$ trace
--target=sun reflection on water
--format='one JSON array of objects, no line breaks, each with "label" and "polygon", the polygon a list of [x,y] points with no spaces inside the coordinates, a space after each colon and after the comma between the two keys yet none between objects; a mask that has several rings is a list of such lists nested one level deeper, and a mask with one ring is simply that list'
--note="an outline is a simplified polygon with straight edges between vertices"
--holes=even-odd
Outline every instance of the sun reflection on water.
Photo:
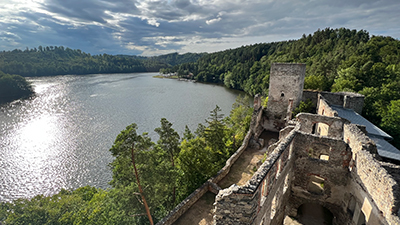
[{"label": "sun reflection on water", "polygon": [[[54,150],[51,145],[56,138],[55,128],[58,121],[56,117],[48,114],[43,114],[38,117],[31,120],[22,128],[20,130],[18,143],[20,143],[20,148],[19,146],[20,153],[24,159],[28,164],[39,164],[47,159],[52,155],[55,154]],[[35,149],[35,151],[32,150]]]},{"label": "sun reflection on water", "polygon": [[4,114],[0,115],[3,121],[13,125],[10,127],[1,127],[0,157],[4,158],[0,160],[0,190],[9,189],[10,192],[6,198],[0,194],[0,201],[6,201],[20,197],[32,197],[38,194],[43,194],[47,195],[56,193],[62,187],[66,187],[65,168],[65,158],[72,158],[63,156],[65,152],[63,145],[66,121],[63,117],[65,102],[68,99],[64,97],[66,89],[63,86],[57,85],[53,82],[44,83],[36,82],[34,87],[37,96],[32,100],[13,103],[4,110]]}]

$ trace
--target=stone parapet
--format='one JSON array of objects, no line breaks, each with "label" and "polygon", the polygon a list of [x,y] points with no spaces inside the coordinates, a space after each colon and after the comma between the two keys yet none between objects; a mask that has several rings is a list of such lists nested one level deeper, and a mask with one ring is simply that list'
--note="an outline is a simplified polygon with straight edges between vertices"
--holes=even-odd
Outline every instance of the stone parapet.
[{"label": "stone parapet", "polygon": [[156,224],[157,225],[170,225],[172,224],[180,217],[193,205],[209,190],[209,184],[210,183],[206,182],[192,193],[180,203],[165,217]]},{"label": "stone parapet", "polygon": [[316,107],[317,105],[318,99],[318,95],[320,95],[324,97],[330,104],[335,105],[342,106],[343,108],[347,108],[352,109],[356,112],[360,114],[362,113],[362,111],[364,104],[364,96],[360,94],[356,93],[346,92],[341,92],[333,93],[324,91],[308,90],[304,90],[303,92],[302,101],[312,100],[313,106]]},{"label": "stone parapet", "polygon": [[382,165],[375,159],[371,153],[376,152],[376,147],[372,141],[354,124],[345,125],[344,134],[345,141],[348,143],[353,153],[353,159],[352,174],[361,181],[363,188],[365,188],[367,193],[371,196],[372,202],[371,204],[376,204],[388,224],[400,224],[400,222],[398,213],[400,208],[400,196],[399,185]]},{"label": "stone parapet", "polygon": [[[255,221],[271,221],[276,216],[264,217],[267,210],[270,214],[273,209],[275,213],[279,209],[274,206],[277,201],[275,196],[280,186],[283,185],[285,180],[287,181],[286,175],[290,170],[285,166],[289,165],[291,151],[290,149],[290,145],[295,135],[296,129],[290,132],[286,137],[278,142],[275,149],[269,154],[265,161],[251,178],[245,185],[241,186],[232,185],[231,187],[221,190],[217,196],[214,205],[214,212],[215,210],[213,224],[251,224]],[[282,199],[283,192],[281,190],[278,200]],[[285,205],[278,201],[280,206]],[[259,212],[263,209],[262,213]]]},{"label": "stone parapet", "polygon": [[339,117],[329,117],[316,114],[304,113],[299,113],[296,117],[297,119],[300,123],[300,131],[302,131],[310,134],[313,132],[313,128],[315,124],[323,123],[323,124],[327,125],[326,131],[326,135],[325,136],[334,138],[338,138],[342,139],[343,137],[343,130],[344,124],[348,124],[351,122],[347,120]]}]

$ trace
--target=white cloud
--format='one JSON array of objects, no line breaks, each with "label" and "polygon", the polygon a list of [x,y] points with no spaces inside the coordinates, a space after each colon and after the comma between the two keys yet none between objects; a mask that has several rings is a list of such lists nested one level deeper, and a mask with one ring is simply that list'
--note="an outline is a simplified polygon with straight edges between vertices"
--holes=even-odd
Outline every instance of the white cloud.
[{"label": "white cloud", "polygon": [[148,24],[150,24],[150,25],[158,27],[160,24],[155,18],[146,18]]},{"label": "white cloud", "polygon": [[181,52],[211,52],[253,43],[275,41],[300,38],[303,33],[308,34],[320,29],[346,27],[352,29],[364,29],[375,35],[390,35],[396,38],[400,38],[400,28],[398,24],[398,14],[400,7],[397,0],[361,0],[347,1],[282,0],[278,1],[268,0],[161,0],[51,0],[0,0],[0,26],[1,50],[10,50],[18,46],[38,47],[36,45],[63,45],[69,47],[78,47],[93,54],[101,53],[118,54],[140,53],[144,55],[154,55],[176,51]]},{"label": "white cloud", "polygon": [[210,25],[215,23],[221,20],[221,17],[220,17],[218,18],[217,18],[209,20],[206,21],[206,24]]}]

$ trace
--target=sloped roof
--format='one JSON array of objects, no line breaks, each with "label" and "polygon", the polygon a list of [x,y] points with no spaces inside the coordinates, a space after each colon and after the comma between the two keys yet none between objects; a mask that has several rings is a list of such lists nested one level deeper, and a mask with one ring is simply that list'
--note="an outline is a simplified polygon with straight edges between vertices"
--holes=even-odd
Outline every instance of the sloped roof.
[{"label": "sloped roof", "polygon": [[346,119],[350,121],[351,123],[365,126],[369,136],[373,135],[379,137],[390,140],[394,139],[388,134],[363,117],[362,116],[351,109],[347,109],[340,106],[330,105],[330,107],[338,112],[338,116]]},{"label": "sloped roof", "polygon": [[370,136],[370,137],[375,143],[377,147],[378,153],[381,156],[387,158],[394,159],[400,161],[400,150],[399,150],[385,140],[381,138]]}]

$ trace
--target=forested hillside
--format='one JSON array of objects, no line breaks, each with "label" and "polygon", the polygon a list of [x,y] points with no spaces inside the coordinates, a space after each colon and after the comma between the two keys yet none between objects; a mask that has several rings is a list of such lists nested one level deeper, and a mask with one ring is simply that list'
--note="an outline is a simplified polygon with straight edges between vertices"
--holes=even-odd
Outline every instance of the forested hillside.
[{"label": "forested hillside", "polygon": [[144,57],[124,55],[116,55],[116,56],[104,54],[100,55],[92,55],[85,53],[80,50],[74,50],[67,48],[54,46],[46,47],[39,46],[37,50],[36,48],[31,49],[7,51],[0,52],[0,70],[6,73],[17,74],[23,76],[45,76],[54,75],[77,74],[112,73],[145,72],[157,72],[162,68],[167,68],[180,63],[194,62],[204,54],[188,53],[182,55],[175,53],[153,57]]},{"label": "forested hillside", "polygon": [[157,62],[164,63],[173,66],[181,64],[195,62],[200,58],[203,56],[207,55],[207,53],[191,53],[179,54],[175,52],[176,53],[171,53],[169,54],[151,57],[150,56],[149,60],[153,60]]},{"label": "forested hillside", "polygon": [[298,40],[269,43],[257,44],[210,54],[204,56],[194,63],[188,63],[176,66],[172,69],[182,75],[192,72],[196,80],[207,82],[224,83],[226,87],[243,90],[252,95],[259,93],[268,94],[270,64],[274,62],[292,62],[303,63],[307,64],[305,83],[305,88],[319,90],[338,92],[343,91],[351,91],[360,93],[365,95],[365,105],[363,113],[366,118],[381,127],[395,138],[393,143],[400,149],[400,41],[390,37],[370,36],[368,32],[363,30],[357,31],[343,28],[337,29],[318,30],[312,35],[304,35]]}]

